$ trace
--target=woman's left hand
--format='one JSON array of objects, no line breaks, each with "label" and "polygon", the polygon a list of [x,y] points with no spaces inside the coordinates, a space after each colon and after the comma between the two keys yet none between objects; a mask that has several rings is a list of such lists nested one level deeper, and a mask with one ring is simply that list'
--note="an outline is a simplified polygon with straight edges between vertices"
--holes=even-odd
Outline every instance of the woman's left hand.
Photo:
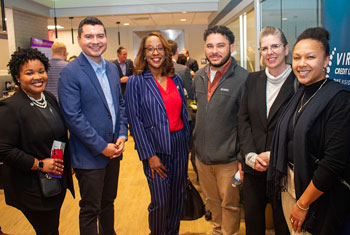
[{"label": "woman's left hand", "polygon": [[48,173],[52,173],[57,175],[61,175],[63,172],[64,165],[63,164],[63,160],[59,159],[47,158],[42,160],[43,162],[43,167],[42,171]]},{"label": "woman's left hand", "polygon": [[292,209],[292,211],[290,217],[290,221],[292,225],[294,231],[300,233],[301,231],[302,224],[304,223],[306,217],[307,211],[308,210],[302,210],[298,207],[296,203],[295,203]]}]

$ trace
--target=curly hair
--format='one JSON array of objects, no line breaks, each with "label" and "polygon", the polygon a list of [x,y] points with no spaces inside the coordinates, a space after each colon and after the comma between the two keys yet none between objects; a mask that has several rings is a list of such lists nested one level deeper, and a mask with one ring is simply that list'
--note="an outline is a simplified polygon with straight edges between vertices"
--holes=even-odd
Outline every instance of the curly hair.
[{"label": "curly hair", "polygon": [[20,71],[22,66],[29,61],[34,60],[39,60],[44,65],[46,73],[50,67],[49,60],[42,52],[35,48],[28,48],[26,49],[19,49],[12,54],[10,60],[7,65],[9,68],[9,73],[11,74],[12,78],[16,85],[20,85],[17,79],[19,77]]},{"label": "curly hair", "polygon": [[139,74],[144,72],[148,67],[148,63],[146,59],[145,58],[145,50],[146,46],[145,44],[147,39],[152,36],[155,36],[159,38],[164,48],[165,56],[164,54],[165,59],[162,65],[161,66],[161,75],[164,76],[168,76],[172,77],[175,73],[174,64],[173,66],[171,49],[167,40],[161,33],[157,32],[151,32],[151,33],[144,37],[141,41],[138,53],[135,60],[134,67],[134,74]]},{"label": "curly hair", "polygon": [[330,36],[329,32],[325,29],[321,27],[315,27],[313,28],[308,28],[304,31],[298,36],[295,45],[294,43],[294,48],[295,46],[299,41],[306,39],[310,39],[318,41],[322,44],[324,51],[326,56],[329,56],[330,50],[329,42],[330,38]]},{"label": "curly hair", "polygon": [[230,46],[232,44],[234,44],[235,38],[233,32],[227,27],[223,25],[216,25],[209,27],[206,31],[205,29],[204,36],[204,41],[206,41],[208,36],[211,34],[220,34],[226,37],[226,38],[229,42]]}]

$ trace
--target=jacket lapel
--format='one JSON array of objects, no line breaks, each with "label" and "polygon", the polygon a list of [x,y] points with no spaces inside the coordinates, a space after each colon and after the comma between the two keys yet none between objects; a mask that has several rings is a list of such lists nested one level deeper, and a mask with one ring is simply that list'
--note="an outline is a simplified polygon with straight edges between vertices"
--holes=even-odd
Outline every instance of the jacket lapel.
[{"label": "jacket lapel", "polygon": [[284,103],[288,99],[294,94],[294,84],[295,76],[293,72],[294,71],[292,71],[282,86],[279,93],[271,107],[268,118],[268,122],[270,122],[273,118],[273,117]]},{"label": "jacket lapel", "polygon": [[144,73],[144,77],[146,85],[149,89],[160,106],[162,111],[166,114],[166,110],[160,92],[156,83],[154,80],[152,73],[151,74],[150,70],[148,70]]},{"label": "jacket lapel", "polygon": [[78,59],[79,59],[80,66],[84,67],[85,68],[81,70],[84,71],[91,82],[94,86],[102,101],[107,109],[108,110],[109,110],[108,105],[101,86],[99,82],[95,72],[90,64],[82,53],[81,53]]},{"label": "jacket lapel", "polygon": [[261,119],[262,119],[262,123],[264,123],[264,127],[267,127],[267,118],[266,114],[267,110],[266,95],[266,83],[267,77],[266,79],[265,71],[262,71],[257,79],[256,92],[256,101],[258,105],[257,110],[258,108],[258,113]]},{"label": "jacket lapel", "polygon": [[107,77],[109,81],[110,88],[113,100],[113,102],[115,109],[116,115],[118,109],[117,109],[119,102],[117,96],[118,95],[120,94],[120,90],[118,90],[117,81],[117,79],[120,79],[117,73],[113,72],[113,71],[110,65],[112,65],[106,61],[106,69]]}]

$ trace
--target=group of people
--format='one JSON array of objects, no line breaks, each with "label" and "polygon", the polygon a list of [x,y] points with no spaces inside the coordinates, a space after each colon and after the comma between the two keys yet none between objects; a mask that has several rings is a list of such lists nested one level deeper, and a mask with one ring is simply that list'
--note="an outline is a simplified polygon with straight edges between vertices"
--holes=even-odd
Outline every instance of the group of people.
[{"label": "group of people", "polygon": [[[190,70],[177,65],[178,48],[176,43],[168,40],[159,32],[150,33],[142,39],[134,64],[127,59],[127,50],[122,47],[118,49],[118,59],[112,63],[101,57],[107,47],[107,34],[103,24],[97,17],[87,17],[80,22],[78,29],[78,43],[82,50],[78,58],[62,67],[58,82],[58,102],[53,94],[45,90],[48,82],[49,60],[37,49],[20,49],[13,54],[8,65],[12,76],[19,89],[12,97],[0,102],[0,159],[4,164],[4,183],[6,203],[21,210],[38,234],[58,234],[60,210],[67,188],[74,195],[71,167],[75,171],[81,195],[79,221],[80,235],[114,234],[114,201],[117,194],[119,170],[129,127],[149,186],[151,201],[149,207],[149,228],[152,235],[178,235],[187,179],[190,132],[186,98],[196,98],[197,104],[196,123],[192,134],[200,185],[204,193],[208,207],[212,213],[213,234],[238,235],[240,224],[240,206],[239,189],[232,186],[234,174],[239,170],[243,183],[243,189],[246,229],[247,234],[265,234],[265,208],[268,201],[272,204],[276,235],[305,233],[318,234],[346,234],[344,225],[349,225],[349,188],[345,187],[349,180],[350,94],[347,88],[326,78],[325,70],[329,60],[329,34],[324,28],[309,28],[300,35],[292,51],[293,65],[286,64],[289,48],[286,38],[280,29],[268,26],[261,31],[259,49],[265,70],[248,74],[231,55],[234,50],[234,34],[225,26],[211,26],[204,33],[204,52],[209,63],[195,73],[192,87]],[[54,196],[47,197],[43,195],[38,173],[49,173],[59,177],[62,190]],[[62,159],[51,157],[58,141],[64,147]]]}]

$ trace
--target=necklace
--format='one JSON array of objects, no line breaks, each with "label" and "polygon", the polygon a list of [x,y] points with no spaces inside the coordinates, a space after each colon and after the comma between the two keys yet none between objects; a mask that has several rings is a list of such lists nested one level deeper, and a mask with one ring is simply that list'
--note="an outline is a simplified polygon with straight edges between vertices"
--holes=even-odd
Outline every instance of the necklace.
[{"label": "necklace", "polygon": [[38,107],[43,109],[47,107],[47,102],[44,94],[43,93],[42,91],[40,99],[36,100],[35,98],[28,96],[34,105],[38,106]]},{"label": "necklace", "polygon": [[325,80],[316,91],[303,105],[303,103],[305,92],[303,95],[301,99],[300,105],[300,109],[299,107],[298,112],[299,114],[302,110],[310,101],[318,92],[324,85],[326,83],[327,79],[325,79]]}]

